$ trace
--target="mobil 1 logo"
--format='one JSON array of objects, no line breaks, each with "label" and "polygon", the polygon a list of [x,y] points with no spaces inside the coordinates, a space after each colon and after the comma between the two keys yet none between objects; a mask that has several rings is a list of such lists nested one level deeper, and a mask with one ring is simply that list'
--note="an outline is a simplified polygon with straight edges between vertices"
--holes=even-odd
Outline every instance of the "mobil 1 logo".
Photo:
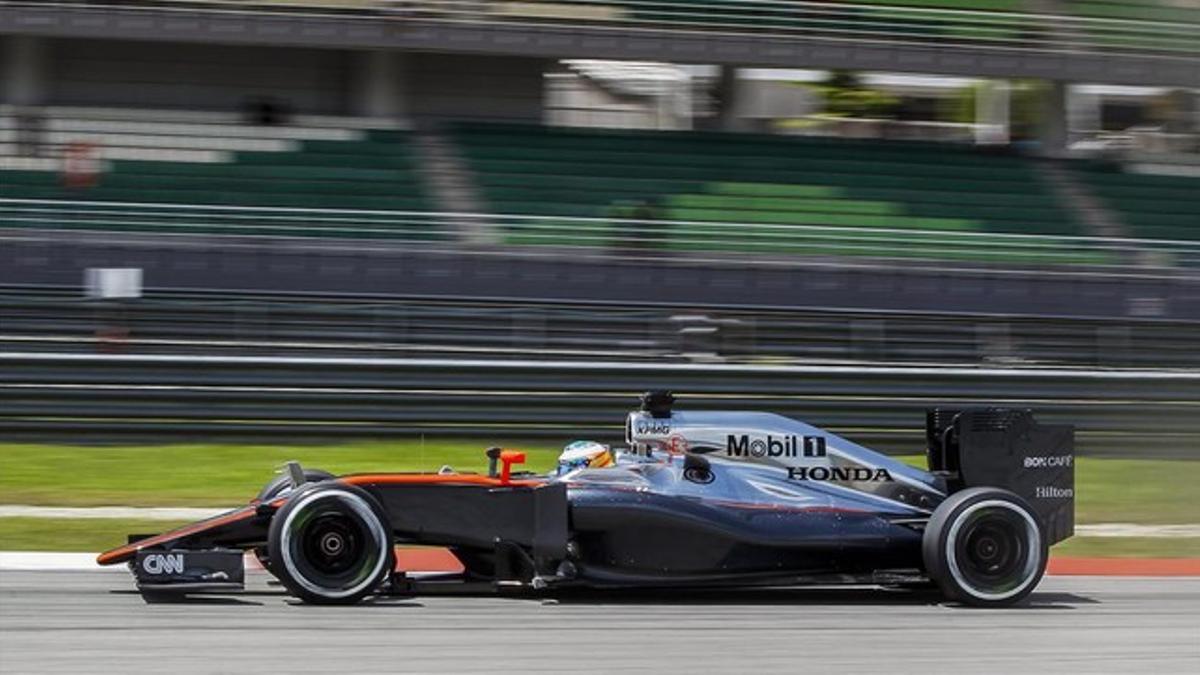
[{"label": "mobil 1 logo", "polygon": [[769,458],[826,457],[826,441],[823,436],[773,435],[758,436],[729,434],[727,438],[726,455],[732,457]]}]

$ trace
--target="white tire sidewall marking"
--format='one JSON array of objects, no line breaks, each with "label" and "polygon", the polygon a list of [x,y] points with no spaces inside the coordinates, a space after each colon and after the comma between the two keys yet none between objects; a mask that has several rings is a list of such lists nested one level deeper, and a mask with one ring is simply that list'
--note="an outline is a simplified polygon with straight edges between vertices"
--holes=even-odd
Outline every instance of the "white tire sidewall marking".
[{"label": "white tire sidewall marking", "polygon": [[[1031,515],[1019,506],[1005,500],[984,500],[968,507],[957,516],[949,531],[946,542],[947,567],[959,587],[977,599],[988,601],[998,601],[1007,599],[1020,593],[1033,582],[1041,563],[1040,559],[1042,554],[1040,529]],[[996,507],[1006,509],[1020,515],[1028,526],[1026,534],[1029,556],[1024,570],[1025,578],[1017,587],[1002,593],[986,593],[972,586],[963,576],[959,568],[956,555],[956,544],[958,535],[962,525],[970,515],[982,509]]]},{"label": "white tire sidewall marking", "polygon": [[[371,584],[376,583],[388,558],[389,537],[384,531],[378,517],[364,499],[354,494],[338,490],[326,490],[303,496],[298,504],[291,510],[282,526],[280,556],[291,577],[301,586],[313,594],[330,598],[344,598],[359,592]],[[291,527],[293,519],[312,502],[332,498],[341,499],[368,524],[373,537],[379,545],[381,553],[379,562],[362,583],[348,589],[334,590],[323,588],[314,584],[300,574],[292,558],[291,551]]]}]

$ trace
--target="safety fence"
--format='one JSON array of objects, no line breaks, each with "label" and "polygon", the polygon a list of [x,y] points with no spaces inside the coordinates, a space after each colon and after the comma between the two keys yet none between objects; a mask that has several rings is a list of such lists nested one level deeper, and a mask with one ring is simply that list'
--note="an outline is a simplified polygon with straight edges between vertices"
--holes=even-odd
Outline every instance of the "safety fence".
[{"label": "safety fence", "polygon": [[65,2],[6,2],[12,5],[105,5],[124,10],[205,11],[227,15],[239,13],[290,12],[308,17],[323,16],[393,22],[399,30],[411,22],[428,22],[566,28],[628,33],[700,33],[711,36],[758,36],[832,42],[858,42],[973,47],[1037,53],[1151,53],[1167,56],[1194,56],[1200,52],[1199,21],[1181,11],[1182,21],[1166,21],[1152,12],[1139,13],[1137,7],[1124,8],[1120,18],[1089,14],[1089,5],[1065,6],[1058,12],[1003,12],[1011,6],[1001,2],[965,2],[953,9],[918,7],[870,2],[801,2],[790,0],[198,0],[79,0]]},{"label": "safety fence", "polygon": [[636,394],[648,388],[668,388],[680,393],[679,409],[765,410],[805,419],[856,440],[890,450],[914,452],[922,448],[924,409],[934,406],[996,405],[1034,408],[1044,420],[1078,425],[1077,448],[1084,454],[1196,457],[1200,432],[1200,373],[1159,371],[1089,371],[930,367],[794,366],[447,359],[413,359],[77,355],[0,352],[0,439],[82,443],[237,438],[253,438],[285,443],[422,435],[479,438],[481,443],[504,443],[539,437],[563,440],[583,436],[619,442],[625,412],[636,404]]},{"label": "safety fence", "polygon": [[630,304],[458,298],[379,298],[153,290],[144,298],[121,300],[86,299],[74,288],[12,287],[0,289],[0,350],[97,354],[183,354],[278,356],[548,358],[567,360],[631,360],[759,364],[858,363],[987,365],[1011,367],[1200,368],[1200,322],[1155,319],[1080,319],[1001,315],[822,309],[783,310],[748,306]]},{"label": "safety fence", "polygon": [[[896,228],[776,223],[553,216],[478,213],[241,206],[0,198],[0,226],[16,230],[66,230],[171,236],[190,235],[263,238],[274,237],[339,239],[401,244],[484,247],[503,250],[675,257],[683,259],[710,259],[714,256],[753,256],[757,262],[782,262],[803,257],[872,259],[882,261],[946,261],[1032,267],[1051,265],[1089,266],[1117,274],[1129,271],[1131,262],[1145,267],[1200,267],[1200,241],[929,230]],[[466,240],[455,236],[467,231]]]}]

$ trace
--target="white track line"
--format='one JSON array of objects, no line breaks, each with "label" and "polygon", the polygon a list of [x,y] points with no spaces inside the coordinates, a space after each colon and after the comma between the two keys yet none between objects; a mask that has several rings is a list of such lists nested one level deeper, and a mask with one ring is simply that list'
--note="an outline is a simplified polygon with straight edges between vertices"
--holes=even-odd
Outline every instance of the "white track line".
[{"label": "white track line", "polygon": [[1105,524],[1077,525],[1075,529],[1075,536],[1100,537],[1138,537],[1159,538],[1200,537],[1200,524],[1164,525],[1149,525],[1118,523],[1109,523]]},{"label": "white track line", "polygon": [[57,519],[133,519],[156,520],[185,520],[189,521],[206,519],[225,512],[230,509],[176,507],[156,508],[128,507],[55,507],[12,505],[0,505],[0,517],[52,518]]},{"label": "white track line", "polygon": [[96,563],[96,553],[55,552],[0,551],[0,570],[11,571],[68,571],[113,570],[126,571],[125,565],[116,565],[109,567],[102,567]]},{"label": "white track line", "polygon": [[[97,554],[86,552],[50,552],[28,551],[0,551],[0,570],[7,571],[87,571],[98,570],[127,572],[126,564],[102,566],[96,562]],[[253,555],[247,553],[244,559],[245,570],[249,572],[263,571],[262,566]]]}]

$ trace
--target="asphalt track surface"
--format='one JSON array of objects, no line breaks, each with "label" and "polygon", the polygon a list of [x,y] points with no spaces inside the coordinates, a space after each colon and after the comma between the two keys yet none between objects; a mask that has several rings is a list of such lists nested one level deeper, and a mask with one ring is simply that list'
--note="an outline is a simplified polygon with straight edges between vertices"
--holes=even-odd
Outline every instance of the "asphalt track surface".
[{"label": "asphalt track surface", "polygon": [[779,590],[661,594],[594,594],[549,600],[489,597],[431,597],[381,600],[353,607],[302,606],[266,584],[266,574],[252,573],[246,595],[206,598],[185,604],[143,604],[127,575],[114,571],[68,572],[0,571],[0,670],[4,673],[147,673],[181,675],[200,673],[251,673],[606,672],[742,672],[1023,673],[1200,673],[1200,578],[1124,579],[1089,577],[1047,578],[1024,609],[980,610],[942,604],[932,595],[870,590]]}]

